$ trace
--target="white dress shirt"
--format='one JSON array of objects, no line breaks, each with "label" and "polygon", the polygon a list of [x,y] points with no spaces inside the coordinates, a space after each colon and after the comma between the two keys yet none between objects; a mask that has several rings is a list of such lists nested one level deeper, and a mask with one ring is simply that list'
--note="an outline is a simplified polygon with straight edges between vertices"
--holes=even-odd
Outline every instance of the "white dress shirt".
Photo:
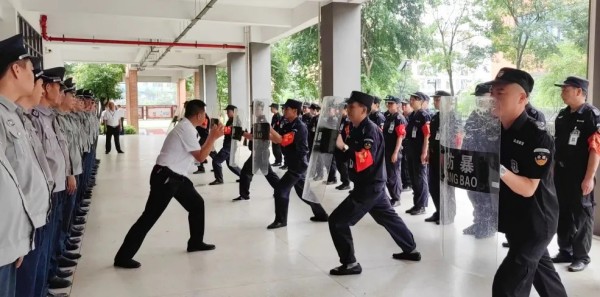
[{"label": "white dress shirt", "polygon": [[167,136],[157,159],[156,164],[167,167],[174,172],[186,176],[195,159],[191,153],[191,152],[200,150],[201,148],[198,139],[197,131],[190,121],[186,118],[183,118]]}]

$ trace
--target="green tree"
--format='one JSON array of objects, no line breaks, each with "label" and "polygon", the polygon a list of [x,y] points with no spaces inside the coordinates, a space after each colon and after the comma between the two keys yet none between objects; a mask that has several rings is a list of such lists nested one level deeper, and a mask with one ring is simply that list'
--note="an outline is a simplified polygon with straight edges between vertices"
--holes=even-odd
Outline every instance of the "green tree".
[{"label": "green tree", "polygon": [[362,47],[361,60],[362,74],[361,78],[363,90],[370,93],[383,95],[398,92],[398,84],[403,81],[403,73],[399,71],[403,60],[416,56],[423,46],[427,44],[428,39],[425,34],[421,20],[424,8],[424,1],[388,0],[371,0],[363,3],[361,17],[361,43]]},{"label": "green tree", "polygon": [[219,114],[229,103],[228,75],[226,68],[217,68],[217,94],[219,106],[218,107]]},{"label": "green tree", "polygon": [[488,54],[489,50],[486,46],[481,45],[482,36],[479,35],[485,26],[480,9],[481,5],[480,0],[428,0],[428,4],[432,9],[433,21],[431,31],[436,37],[433,42],[434,48],[429,55],[428,59],[431,64],[438,69],[446,72],[448,76],[450,84],[450,93],[454,95],[455,91],[453,79],[457,66],[464,69],[471,69],[477,67]]},{"label": "green tree", "polygon": [[287,45],[290,55],[289,69],[292,77],[292,83],[288,86],[292,96],[298,98],[316,99],[320,97],[320,83],[319,44],[319,34],[318,25],[314,25],[291,36]]},{"label": "green tree", "polygon": [[585,52],[582,52],[578,45],[570,43],[563,43],[558,46],[558,51],[547,58],[543,67],[547,69],[547,74],[536,81],[535,92],[532,96],[532,100],[535,105],[556,111],[564,105],[560,95],[560,88],[554,86],[554,84],[563,82],[567,76],[574,76],[587,77],[587,56]]},{"label": "green tree", "polygon": [[289,39],[285,39],[271,46],[271,68],[272,90],[273,96],[272,101],[278,103],[284,101],[290,81],[290,73],[288,68],[291,58],[288,49]]},{"label": "green tree", "polygon": [[121,98],[121,91],[118,87],[119,83],[123,81],[123,77],[125,73],[125,66],[120,64],[75,64],[72,69],[72,73],[78,89],[90,89],[100,101],[101,106],[105,106],[109,99],[114,99]]}]

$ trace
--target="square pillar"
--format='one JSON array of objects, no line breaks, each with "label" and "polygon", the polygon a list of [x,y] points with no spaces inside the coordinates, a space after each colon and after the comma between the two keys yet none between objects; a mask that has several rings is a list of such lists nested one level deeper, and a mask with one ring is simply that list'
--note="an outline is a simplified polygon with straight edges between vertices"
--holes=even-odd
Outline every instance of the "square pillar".
[{"label": "square pillar", "polygon": [[194,76],[194,93],[193,98],[195,99],[199,99],[204,101],[203,91],[204,87],[204,81],[203,77],[202,68],[198,71],[195,71]]},{"label": "square pillar", "polygon": [[[600,45],[595,44],[600,41],[596,36],[600,31],[600,22],[596,19],[600,14],[600,5],[598,5],[597,1],[590,1],[589,24],[588,73],[588,79],[590,83],[588,97],[591,101],[590,103],[597,107],[600,106]],[[600,236],[600,207],[595,207],[594,234]],[[600,193],[600,184],[596,183],[594,191],[596,193]],[[599,96],[595,96],[597,92]]]},{"label": "square pillar", "polygon": [[250,101],[249,101],[246,57],[245,53],[228,53],[227,56],[228,81],[229,103],[235,105],[239,111],[247,115],[248,115],[249,105]]},{"label": "square pillar", "polygon": [[321,10],[320,38],[321,46],[322,96],[333,96],[348,97],[353,90],[361,90],[361,4],[333,2],[322,7]]},{"label": "square pillar", "polygon": [[179,114],[179,111],[183,110],[184,103],[185,103],[187,99],[186,96],[186,79],[184,78],[179,78],[177,84],[177,114]]},{"label": "square pillar", "polygon": [[270,44],[256,43],[250,43],[250,98],[254,99],[258,98],[263,99],[271,99],[272,97],[271,65],[271,48]]},{"label": "square pillar", "polygon": [[128,125],[135,127],[136,131],[139,131],[138,110],[138,76],[137,69],[128,69],[126,79],[126,97],[127,121]]},{"label": "square pillar", "polygon": [[203,67],[204,77],[204,100],[207,105],[207,112],[210,117],[218,116],[220,112],[220,108],[219,103],[217,96],[217,66],[207,66],[209,65]]}]

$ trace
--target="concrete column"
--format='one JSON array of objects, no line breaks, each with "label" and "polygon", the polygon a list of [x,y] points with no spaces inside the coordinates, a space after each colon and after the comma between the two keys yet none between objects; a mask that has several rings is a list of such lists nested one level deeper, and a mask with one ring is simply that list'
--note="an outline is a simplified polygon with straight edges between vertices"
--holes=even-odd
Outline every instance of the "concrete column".
[{"label": "concrete column", "polygon": [[183,109],[183,106],[187,99],[186,96],[186,79],[184,78],[179,78],[177,84],[177,106],[178,106],[177,110],[180,111]]},{"label": "concrete column", "polygon": [[237,107],[239,111],[248,115],[247,111],[249,110],[249,98],[247,90],[247,71],[245,53],[228,53],[227,56],[228,78],[229,102]]},{"label": "concrete column", "polygon": [[[600,31],[600,22],[597,18],[600,14],[600,5],[598,5],[597,1],[590,1],[589,28],[589,41],[588,64],[588,79],[590,83],[588,98],[591,98],[591,103],[598,108],[600,105],[600,45],[595,44],[600,41],[596,36]],[[595,207],[595,217],[594,234],[600,236],[600,207]],[[596,182],[595,189],[595,193],[600,193],[600,184]]]},{"label": "concrete column", "polygon": [[195,71],[194,76],[194,99],[197,99],[204,100],[204,94],[203,90],[204,88],[204,78],[203,80],[202,66],[200,70],[201,71]]},{"label": "concrete column", "polygon": [[127,120],[128,125],[135,127],[136,131],[139,131],[138,108],[138,76],[137,69],[128,69],[126,80],[126,88],[127,94],[126,107],[128,115]]},{"label": "concrete column", "polygon": [[213,117],[219,115],[220,109],[223,109],[219,105],[217,94],[217,66],[204,66],[204,75],[205,97],[205,101],[207,105],[207,111],[209,115]]},{"label": "concrete column", "polygon": [[361,66],[360,62],[361,56],[361,5],[352,3],[342,3],[334,2],[321,7],[320,42],[321,42],[322,86],[322,96],[339,96],[348,97],[353,90],[361,90]]},{"label": "concrete column", "polygon": [[271,51],[270,44],[256,43],[250,43],[250,75],[251,80],[250,91],[251,92],[250,97],[252,99],[260,98],[261,99],[272,99],[271,66]]}]

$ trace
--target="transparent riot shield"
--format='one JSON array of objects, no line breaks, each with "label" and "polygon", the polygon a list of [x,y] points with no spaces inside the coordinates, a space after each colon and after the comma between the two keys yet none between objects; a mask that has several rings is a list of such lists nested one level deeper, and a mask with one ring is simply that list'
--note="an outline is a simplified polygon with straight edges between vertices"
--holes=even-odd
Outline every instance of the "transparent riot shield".
[{"label": "transparent riot shield", "polygon": [[322,110],[318,120],[313,146],[311,152],[306,180],[302,198],[309,201],[320,203],[325,195],[326,185],[326,181],[315,179],[312,177],[319,176],[327,177],[334,159],[334,153],[336,149],[336,141],[339,133],[338,131],[341,120],[341,112],[344,107],[345,100],[340,97],[327,96],[323,98],[322,106]]},{"label": "transparent riot shield", "polygon": [[253,174],[260,173],[267,176],[270,163],[270,148],[271,144],[270,137],[270,129],[271,127],[270,122],[273,116],[270,109],[271,99],[254,99],[253,103],[252,132],[253,136],[252,151],[252,170]]},{"label": "transparent riot shield", "polygon": [[445,259],[458,269],[465,272],[487,278],[493,276],[499,264],[498,257],[498,210],[500,143],[501,122],[491,113],[492,97],[478,97],[474,100],[470,99],[459,102],[455,97],[442,97],[441,101],[440,116],[440,168],[430,168],[430,170],[440,170],[440,195],[441,205],[440,222],[442,226],[442,249]]},{"label": "transparent riot shield", "polygon": [[246,123],[245,118],[245,113],[237,108],[234,112],[232,128],[231,129],[231,135],[230,162],[229,166],[242,168],[244,162],[242,154],[243,148],[243,137],[244,131],[248,131],[245,127]]}]

